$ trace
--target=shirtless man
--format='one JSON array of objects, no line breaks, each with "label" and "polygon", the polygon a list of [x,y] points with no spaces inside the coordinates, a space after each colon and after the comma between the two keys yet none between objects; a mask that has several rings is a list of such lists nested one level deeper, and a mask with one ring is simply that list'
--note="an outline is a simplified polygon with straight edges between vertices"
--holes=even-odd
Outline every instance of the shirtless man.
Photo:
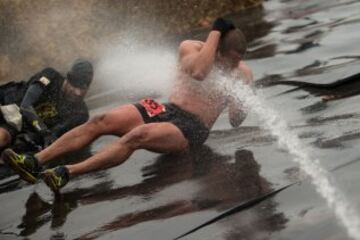
[{"label": "shirtless man", "polygon": [[[239,126],[246,115],[238,104],[231,101],[227,94],[213,89],[207,89],[211,72],[214,67],[225,73],[232,73],[237,72],[244,77],[248,83],[252,78],[252,72],[241,59],[246,50],[246,42],[241,31],[230,22],[220,18],[214,22],[213,27],[205,42],[186,40],[181,43],[179,49],[179,56],[178,73],[175,86],[169,99],[169,103],[162,104],[150,99],[144,99],[138,103],[121,106],[94,118],[86,123],[75,128],[64,135],[47,148],[35,155],[18,154],[10,149],[4,151],[3,158],[23,179],[34,184],[39,176],[55,193],[66,184],[72,176],[117,166],[127,160],[136,149],[143,149],[163,153],[180,152],[203,144],[208,137],[209,131],[216,120],[225,107],[229,105],[229,116],[231,125],[235,127]],[[86,146],[102,135],[107,134],[118,135],[120,138],[107,146],[102,150],[91,157],[77,164],[56,167],[39,173],[41,165],[60,156],[80,149]]]}]

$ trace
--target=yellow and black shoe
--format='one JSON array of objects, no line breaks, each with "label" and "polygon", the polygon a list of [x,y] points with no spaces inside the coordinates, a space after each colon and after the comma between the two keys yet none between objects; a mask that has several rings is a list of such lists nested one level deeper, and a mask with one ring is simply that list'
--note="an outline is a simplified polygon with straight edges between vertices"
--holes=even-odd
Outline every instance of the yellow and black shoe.
[{"label": "yellow and black shoe", "polygon": [[3,161],[8,165],[17,173],[18,173],[21,178],[26,181],[33,184],[37,181],[37,177],[40,170],[40,168],[38,165],[38,161],[35,157],[35,156],[28,154],[18,154],[11,149],[9,148],[3,151],[2,156]]},{"label": "yellow and black shoe", "polygon": [[68,169],[64,166],[60,166],[50,169],[48,169],[41,173],[41,177],[43,180],[53,192],[58,193],[60,189],[66,185],[68,183],[69,179],[69,173]]}]

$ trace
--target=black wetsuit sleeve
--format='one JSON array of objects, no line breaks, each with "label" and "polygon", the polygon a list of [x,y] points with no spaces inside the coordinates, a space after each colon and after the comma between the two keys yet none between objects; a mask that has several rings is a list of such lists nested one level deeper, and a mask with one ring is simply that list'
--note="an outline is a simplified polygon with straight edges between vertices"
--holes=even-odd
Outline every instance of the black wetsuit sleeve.
[{"label": "black wetsuit sleeve", "polygon": [[29,86],[21,103],[21,106],[19,107],[25,108],[30,107],[39,100],[40,96],[43,94],[44,90],[43,86],[37,83],[34,83]]},{"label": "black wetsuit sleeve", "polygon": [[75,113],[75,112],[66,116],[65,120],[55,125],[51,130],[52,134],[56,136],[57,137],[59,137],[65,133],[73,128],[86,122],[89,118],[89,114],[87,110],[88,109],[81,111]]},{"label": "black wetsuit sleeve", "polygon": [[36,104],[41,96],[52,83],[53,79],[54,79],[60,74],[52,68],[46,68],[31,77],[28,83],[28,87],[25,94],[23,99],[20,105],[22,112],[22,114],[27,122],[32,126],[39,132],[43,132],[47,130],[47,128],[40,117],[39,117],[34,109],[33,105]]},{"label": "black wetsuit sleeve", "polygon": [[45,92],[58,82],[58,81],[55,80],[61,78],[61,77],[60,73],[55,70],[51,68],[46,68],[32,76],[29,80],[27,84],[27,89],[21,103],[21,107],[29,107],[34,105]]},{"label": "black wetsuit sleeve", "polygon": [[33,108],[33,104],[34,104],[38,101],[42,94],[43,94],[44,90],[43,86],[40,84],[35,82],[35,83],[30,84],[20,105],[22,115],[29,124],[34,127],[36,131],[41,132],[46,130],[47,128],[40,117],[37,115],[35,109]]}]

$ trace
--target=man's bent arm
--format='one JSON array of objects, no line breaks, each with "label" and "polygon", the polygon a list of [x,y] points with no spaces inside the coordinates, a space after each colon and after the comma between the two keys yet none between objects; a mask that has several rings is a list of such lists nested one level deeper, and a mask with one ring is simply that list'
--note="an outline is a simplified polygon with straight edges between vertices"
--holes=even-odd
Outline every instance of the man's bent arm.
[{"label": "man's bent arm", "polygon": [[22,114],[27,122],[28,121],[38,132],[42,133],[46,131],[47,129],[46,125],[44,124],[42,120],[37,114],[33,106],[33,105],[37,103],[39,99],[44,93],[49,84],[51,84],[53,78],[60,74],[57,71],[51,68],[45,68],[40,72],[31,77],[29,81],[29,85],[24,97],[20,105]]},{"label": "man's bent arm", "polygon": [[190,41],[188,40],[181,43],[179,51],[181,68],[187,73],[191,75],[194,79],[202,81],[209,73],[213,66],[220,38],[221,35],[219,31],[211,31],[209,34],[207,39],[205,43],[198,42],[194,41]]},{"label": "man's bent arm", "polygon": [[44,90],[43,86],[40,85],[40,83],[32,83],[28,88],[20,106],[21,110],[21,112],[26,121],[28,121],[36,130],[40,132],[45,130],[47,129],[41,118],[38,116],[33,106],[39,99],[42,94],[43,94]]}]

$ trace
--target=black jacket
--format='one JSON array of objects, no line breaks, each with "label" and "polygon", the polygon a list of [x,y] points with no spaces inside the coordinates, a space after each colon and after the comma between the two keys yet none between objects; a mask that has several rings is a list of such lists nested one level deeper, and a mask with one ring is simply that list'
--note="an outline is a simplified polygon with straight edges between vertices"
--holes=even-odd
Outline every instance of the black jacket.
[{"label": "black jacket", "polygon": [[[40,90],[36,92],[36,97],[28,101],[38,116],[43,122],[51,133],[58,137],[73,128],[87,121],[89,117],[88,109],[84,101],[72,102],[65,98],[61,89],[65,79],[59,72],[51,68],[46,68],[31,77],[27,82],[11,82],[1,87],[0,96],[0,102],[3,104],[8,104],[15,103],[21,105],[27,92],[31,87],[36,86]],[[24,131],[31,130],[31,126],[29,124],[24,126],[25,127]]]}]

